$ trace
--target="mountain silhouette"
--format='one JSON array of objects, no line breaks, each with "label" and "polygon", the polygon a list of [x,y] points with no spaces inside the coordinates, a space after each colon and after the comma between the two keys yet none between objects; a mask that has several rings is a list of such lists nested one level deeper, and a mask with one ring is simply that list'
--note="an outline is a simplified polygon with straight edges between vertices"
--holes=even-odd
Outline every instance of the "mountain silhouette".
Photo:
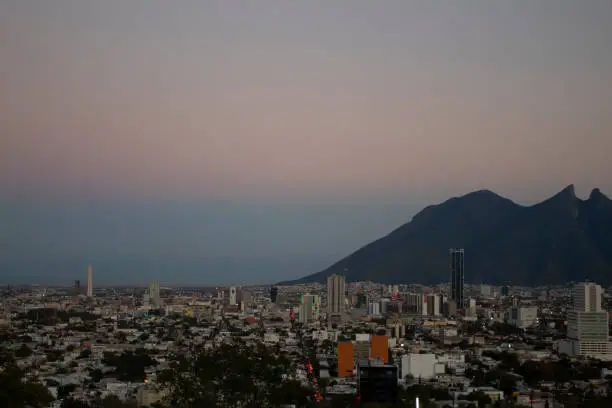
[{"label": "mountain silhouette", "polygon": [[588,279],[603,284],[612,284],[612,201],[598,189],[594,189],[585,201],[576,197],[573,184],[548,199],[531,207],[519,205],[488,190],[476,191],[460,197],[452,198],[440,204],[427,207],[414,216],[412,220],[383,237],[363,247],[322,271],[285,284],[324,282],[330,274],[344,274],[348,281],[373,281],[383,283],[413,283],[433,284],[450,281],[449,248],[465,248],[465,280],[469,283],[484,282],[498,284],[510,281],[514,284],[532,285],[561,283]]}]

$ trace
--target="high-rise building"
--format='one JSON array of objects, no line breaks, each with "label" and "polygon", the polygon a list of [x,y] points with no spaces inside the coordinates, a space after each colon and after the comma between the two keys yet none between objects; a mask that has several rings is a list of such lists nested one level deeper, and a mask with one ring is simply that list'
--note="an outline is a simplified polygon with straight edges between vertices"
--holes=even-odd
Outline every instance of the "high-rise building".
[{"label": "high-rise building", "polygon": [[359,385],[358,391],[361,403],[393,403],[397,400],[398,384],[398,367],[395,365],[388,365],[376,360],[359,360],[357,366],[358,383]]},{"label": "high-rise building", "polygon": [[442,304],[440,296],[436,294],[430,294],[426,296],[426,302],[427,310],[426,314],[430,316],[439,316],[442,312]]},{"label": "high-rise building", "polygon": [[368,315],[371,316],[380,316],[380,302],[378,301],[371,301],[368,305]]},{"label": "high-rise building", "polygon": [[538,320],[538,306],[525,306],[521,307],[515,306],[508,310],[507,315],[505,318],[508,324],[510,324],[522,329],[525,329],[536,324]]},{"label": "high-rise building", "polygon": [[237,293],[236,288],[235,286],[231,286],[229,289],[229,304],[232,305],[236,305],[237,303]]},{"label": "high-rise building", "polygon": [[274,286],[272,286],[270,292],[270,298],[272,303],[277,303],[278,293],[278,287]]},{"label": "high-rise building", "polygon": [[412,314],[423,315],[427,315],[428,310],[427,305],[427,299],[426,295],[419,293],[407,293],[404,297],[404,304],[407,312]]},{"label": "high-rise building", "polygon": [[451,299],[455,302],[458,309],[463,309],[464,305],[464,249],[452,248],[454,249],[450,249],[450,260],[451,282]]},{"label": "high-rise building", "polygon": [[153,281],[149,286],[149,302],[153,304],[156,307],[161,307],[161,300],[160,285],[159,281]]},{"label": "high-rise building", "polygon": [[247,290],[241,288],[241,289],[237,291],[237,302],[246,308],[249,304],[251,302],[252,296],[251,292]]},{"label": "high-rise building", "polygon": [[583,312],[602,312],[601,304],[602,294],[603,292],[601,286],[593,283],[581,283],[574,286],[572,292],[573,310]]},{"label": "high-rise building", "polygon": [[601,306],[602,289],[599,285],[591,283],[581,283],[574,286],[572,293],[573,301],[572,309],[568,311],[567,316],[568,323],[567,334],[567,340],[558,344],[559,352],[573,356],[578,355],[609,360],[612,356],[612,349],[609,339],[609,319],[607,311],[603,310]]},{"label": "high-rise building", "polygon": [[466,302],[466,316],[473,317],[477,316],[477,306],[476,299],[472,298],[468,298]]},{"label": "high-rise building", "polygon": [[89,265],[88,270],[88,278],[87,295],[88,297],[92,297],[93,295],[93,269],[91,265]]},{"label": "high-rise building", "polygon": [[482,284],[481,284],[480,288],[480,292],[481,296],[487,297],[491,296],[492,292],[491,287],[490,285]]},{"label": "high-rise building", "polygon": [[447,299],[443,304],[443,314],[447,317],[452,317],[456,315],[457,313],[457,306],[455,301],[451,299]]},{"label": "high-rise building", "polygon": [[345,310],[345,277],[338,275],[330,275],[327,280],[327,310],[328,314],[343,314]]},{"label": "high-rise building", "polygon": [[313,295],[307,294],[302,296],[302,301],[299,310],[299,322],[303,324],[319,319],[319,313],[320,301],[318,295]]}]

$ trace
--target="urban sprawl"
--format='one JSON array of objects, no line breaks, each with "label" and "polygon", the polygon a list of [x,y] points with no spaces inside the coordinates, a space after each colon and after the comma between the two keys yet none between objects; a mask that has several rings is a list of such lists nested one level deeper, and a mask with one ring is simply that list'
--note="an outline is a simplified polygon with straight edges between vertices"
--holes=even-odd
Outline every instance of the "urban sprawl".
[{"label": "urban sprawl", "polygon": [[[463,250],[450,250],[450,281],[436,286],[409,284],[385,285],[372,282],[346,282],[344,276],[332,275],[323,283],[288,286],[166,287],[155,281],[146,288],[95,288],[94,268],[88,269],[86,289],[77,281],[66,287],[18,286],[3,288],[1,334],[3,360],[0,381],[5,400],[35,398],[24,391],[8,387],[37,386],[36,399],[20,406],[47,407],[262,407],[351,406],[428,407],[612,407],[612,344],[609,339],[608,294],[596,283],[574,283],[563,286],[529,287],[464,283]],[[18,376],[21,381],[11,382],[8,374]]]}]

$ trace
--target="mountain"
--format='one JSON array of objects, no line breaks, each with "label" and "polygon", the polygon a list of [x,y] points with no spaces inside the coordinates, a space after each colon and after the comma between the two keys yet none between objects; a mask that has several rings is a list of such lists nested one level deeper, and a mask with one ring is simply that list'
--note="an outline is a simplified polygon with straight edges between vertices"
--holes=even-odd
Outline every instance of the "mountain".
[{"label": "mountain", "polygon": [[384,283],[411,282],[429,284],[449,281],[449,248],[465,248],[465,280],[469,283],[479,282],[524,284],[528,285],[561,283],[588,279],[603,284],[612,284],[612,201],[596,188],[585,201],[576,197],[573,184],[548,199],[531,207],[519,205],[488,190],[483,190],[447,200],[441,204],[427,207],[405,224],[383,237],[363,247],[322,271],[295,281],[280,283],[285,284],[324,282],[330,274],[344,274],[348,281],[372,281]]}]

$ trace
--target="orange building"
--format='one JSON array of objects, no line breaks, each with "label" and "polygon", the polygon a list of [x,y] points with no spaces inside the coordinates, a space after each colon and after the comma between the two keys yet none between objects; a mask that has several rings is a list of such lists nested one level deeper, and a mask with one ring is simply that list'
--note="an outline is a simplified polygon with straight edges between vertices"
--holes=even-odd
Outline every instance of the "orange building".
[{"label": "orange building", "polygon": [[350,377],[354,375],[354,344],[351,342],[338,342],[338,377]]},{"label": "orange building", "polygon": [[389,362],[388,349],[389,348],[388,343],[388,336],[372,336],[371,339],[371,354],[370,352],[371,359],[379,359],[387,363]]}]

